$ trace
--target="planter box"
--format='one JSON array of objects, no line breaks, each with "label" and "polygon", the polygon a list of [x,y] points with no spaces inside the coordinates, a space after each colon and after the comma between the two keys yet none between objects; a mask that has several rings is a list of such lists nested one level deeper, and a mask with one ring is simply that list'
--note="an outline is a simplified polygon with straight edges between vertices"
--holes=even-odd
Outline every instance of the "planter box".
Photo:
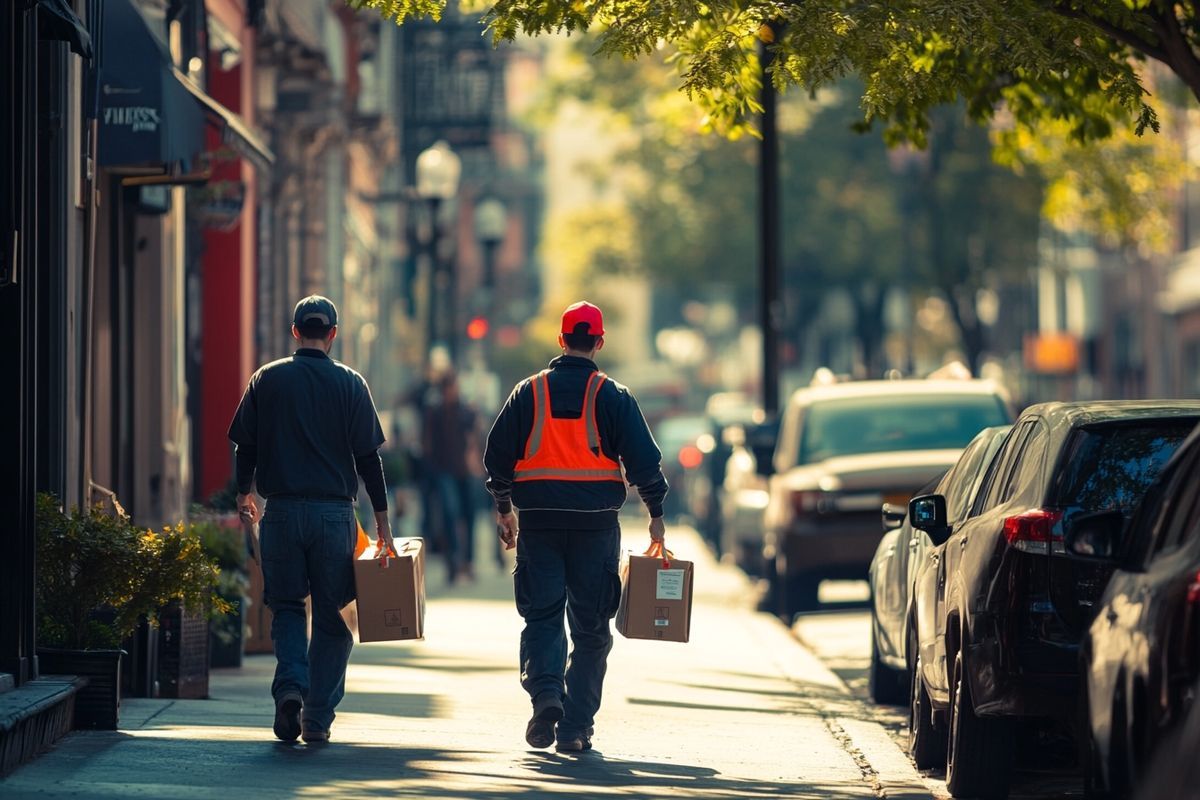
[{"label": "planter box", "polygon": [[38,649],[39,671],[42,675],[73,675],[87,678],[87,684],[75,695],[73,729],[117,730],[119,720],[121,661],[124,650],[88,650]]},{"label": "planter box", "polygon": [[134,634],[122,643],[122,648],[127,652],[122,671],[122,696],[127,697],[139,697],[152,698],[158,696],[158,673],[157,669],[158,629],[143,618]]},{"label": "planter box", "polygon": [[159,635],[158,672],[160,696],[169,698],[200,699],[208,697],[209,679],[209,634],[208,623],[202,614],[189,612],[177,603],[171,603],[159,613]]}]

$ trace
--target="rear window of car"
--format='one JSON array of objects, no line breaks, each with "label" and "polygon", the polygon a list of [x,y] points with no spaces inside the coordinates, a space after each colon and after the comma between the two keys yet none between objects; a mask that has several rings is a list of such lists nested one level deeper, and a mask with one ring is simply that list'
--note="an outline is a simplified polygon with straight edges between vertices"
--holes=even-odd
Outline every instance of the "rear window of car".
[{"label": "rear window of car", "polygon": [[1112,424],[1083,428],[1074,434],[1063,456],[1063,470],[1057,484],[1053,505],[1086,512],[1106,510],[1129,510],[1136,504],[1196,424],[1195,419],[1175,419],[1134,424]]},{"label": "rear window of car", "polygon": [[915,395],[886,395],[825,400],[813,403],[805,413],[799,442],[799,464],[816,463],[830,458],[870,453],[963,448],[984,428],[1008,423],[1008,415],[1001,399],[995,395],[973,394]]}]

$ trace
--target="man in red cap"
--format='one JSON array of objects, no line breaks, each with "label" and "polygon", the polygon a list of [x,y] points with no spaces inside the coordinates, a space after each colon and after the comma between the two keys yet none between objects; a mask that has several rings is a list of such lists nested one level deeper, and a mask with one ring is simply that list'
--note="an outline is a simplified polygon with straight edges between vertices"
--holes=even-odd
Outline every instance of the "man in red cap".
[{"label": "man in red cap", "polygon": [[[533,712],[526,729],[526,742],[541,749],[557,742],[558,751],[590,750],[594,716],[599,709],[607,660],[612,644],[610,625],[620,598],[618,513],[626,498],[626,481],[637,488],[650,516],[649,531],[652,542],[664,541],[662,509],[668,486],[661,470],[661,454],[630,390],[599,372],[593,357],[604,345],[604,323],[599,307],[580,301],[564,311],[559,342],[564,354],[550,362],[549,368],[517,384],[488,436],[484,461],[488,476],[487,486],[496,501],[499,534],[507,549],[517,548],[514,582],[517,609],[525,621],[520,643],[521,681],[532,702]],[[564,610],[574,646],[568,662]]]}]

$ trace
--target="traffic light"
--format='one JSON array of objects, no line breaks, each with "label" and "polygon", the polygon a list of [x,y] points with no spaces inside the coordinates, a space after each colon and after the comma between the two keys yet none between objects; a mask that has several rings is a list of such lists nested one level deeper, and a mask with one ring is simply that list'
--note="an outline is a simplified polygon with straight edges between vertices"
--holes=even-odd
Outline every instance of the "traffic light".
[{"label": "traffic light", "polygon": [[467,326],[466,332],[469,339],[474,340],[480,340],[486,337],[489,331],[489,322],[485,317],[477,316],[470,320]]}]

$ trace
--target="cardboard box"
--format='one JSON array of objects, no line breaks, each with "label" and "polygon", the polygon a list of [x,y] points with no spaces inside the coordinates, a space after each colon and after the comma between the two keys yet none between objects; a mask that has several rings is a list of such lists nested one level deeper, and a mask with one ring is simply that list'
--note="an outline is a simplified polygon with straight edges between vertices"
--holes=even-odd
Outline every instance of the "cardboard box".
[{"label": "cardboard box", "polygon": [[360,642],[411,640],[424,638],[425,591],[423,542],[420,538],[395,540],[397,555],[387,559],[375,559],[373,549],[367,549],[354,564],[357,598],[358,633]]},{"label": "cardboard box", "polygon": [[616,619],[617,630],[627,638],[682,642],[689,641],[692,600],[693,578],[693,562],[670,558],[665,562],[661,556],[633,555],[626,553],[621,566],[622,587],[620,604]]}]

